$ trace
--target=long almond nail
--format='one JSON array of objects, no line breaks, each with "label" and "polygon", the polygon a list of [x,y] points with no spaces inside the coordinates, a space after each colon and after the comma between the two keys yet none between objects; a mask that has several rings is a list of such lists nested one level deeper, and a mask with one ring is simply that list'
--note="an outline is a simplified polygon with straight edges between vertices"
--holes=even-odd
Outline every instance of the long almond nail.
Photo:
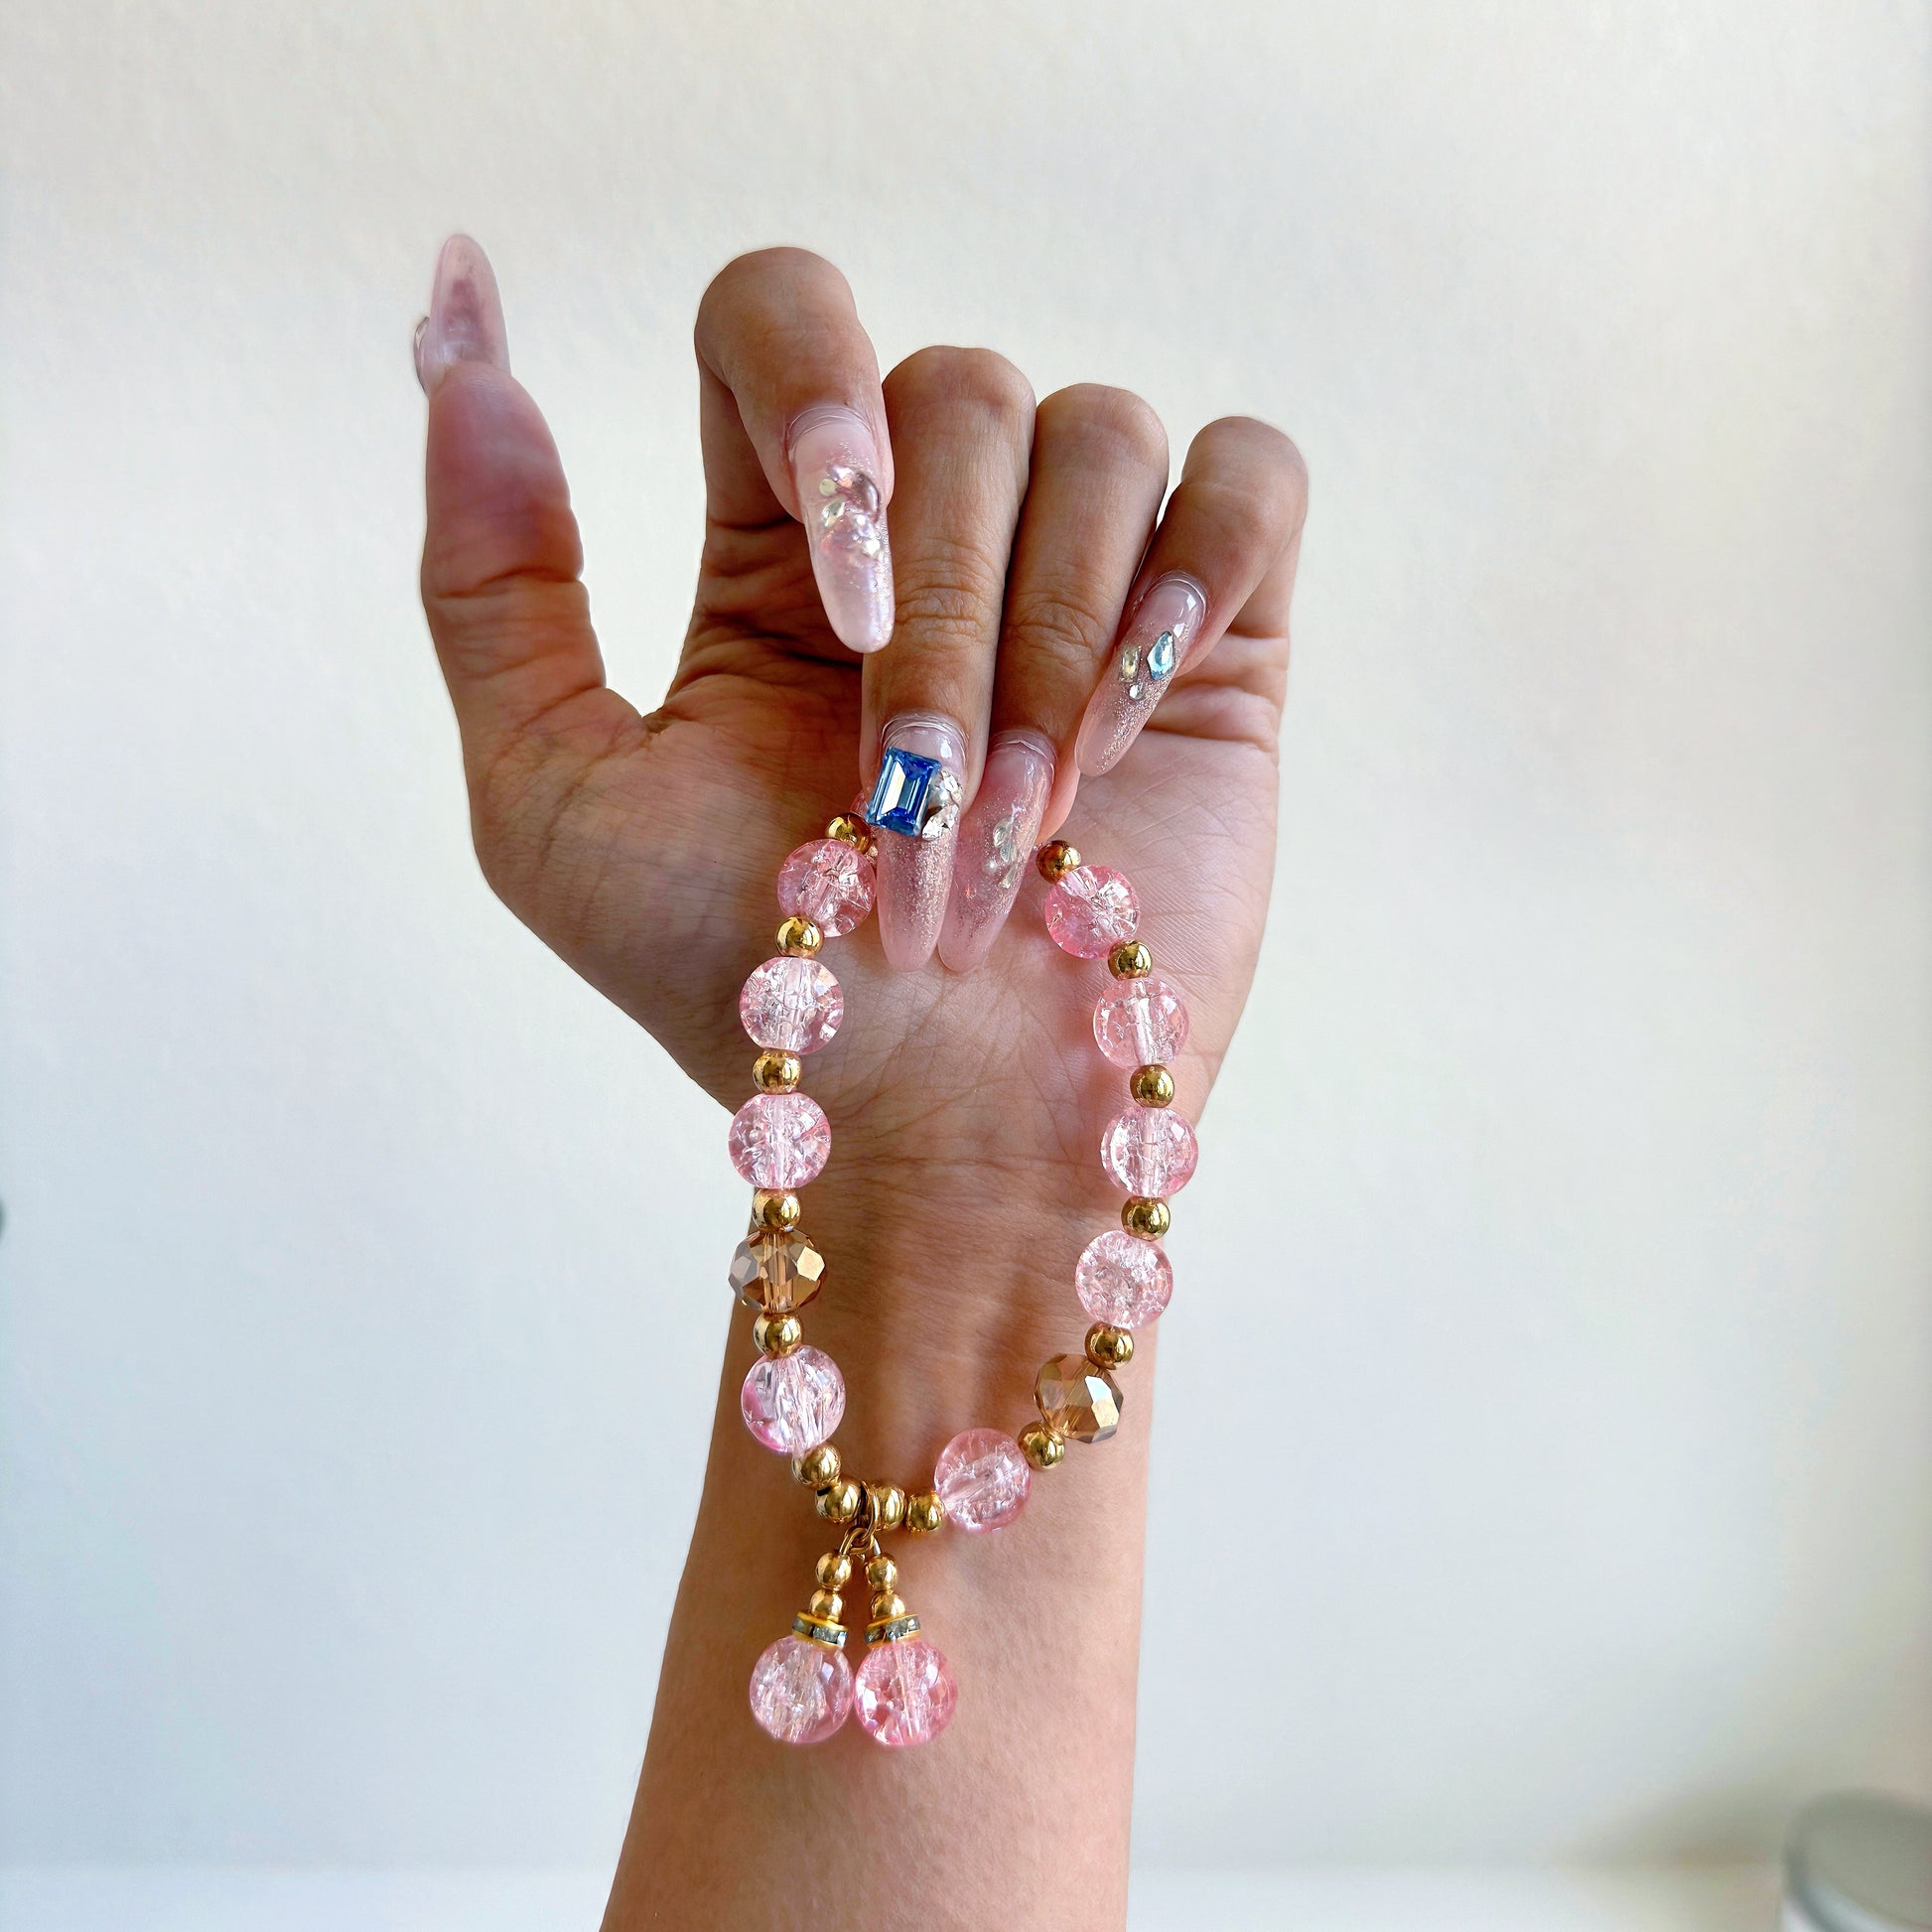
[{"label": "long almond nail", "polygon": [[849,648],[862,653],[881,649],[893,635],[895,604],[889,533],[879,478],[880,462],[871,427],[858,412],[839,404],[804,411],[790,426],[787,437],[789,458],[820,595],[833,631]]},{"label": "long almond nail", "polygon": [[414,342],[415,369],[425,394],[432,393],[450,366],[460,361],[481,361],[505,371],[509,370],[506,331],[494,274],[482,248],[470,237],[456,233],[445,242],[438,259],[429,314],[417,325]]},{"label": "long almond nail", "polygon": [[882,732],[882,764],[864,815],[879,834],[877,906],[882,942],[889,963],[900,970],[916,970],[931,956],[945,918],[966,769],[966,738],[956,723],[935,713],[915,712],[896,717]]},{"label": "long almond nail", "polygon": [[1205,594],[1192,578],[1175,573],[1157,579],[1133,610],[1084,716],[1076,747],[1076,760],[1083,776],[1104,773],[1120,759],[1151,715],[1198,636],[1207,609]]},{"label": "long almond nail", "polygon": [[1050,741],[1031,729],[1003,732],[990,746],[980,787],[958,830],[948,908],[938,948],[945,966],[956,972],[967,972],[985,958],[1008,917],[1029,865],[1053,784],[1055,758]]}]

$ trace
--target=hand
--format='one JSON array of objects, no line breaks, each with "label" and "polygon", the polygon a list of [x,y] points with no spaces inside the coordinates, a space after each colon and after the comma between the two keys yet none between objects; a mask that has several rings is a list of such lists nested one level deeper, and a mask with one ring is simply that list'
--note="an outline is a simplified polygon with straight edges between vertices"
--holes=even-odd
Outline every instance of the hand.
[{"label": "hand", "polygon": [[[711,1094],[735,1109],[753,1090],[736,999],[747,972],[772,951],[777,867],[871,780],[881,734],[909,713],[946,718],[968,807],[956,835],[928,843],[882,832],[879,917],[824,951],[847,999],[839,1037],[807,1063],[807,1085],[834,1123],[833,1176],[912,1186],[929,1209],[983,1215],[998,1195],[1073,1202],[1093,1229],[1115,1208],[1095,1152],[1121,1083],[1093,1049],[1088,1016],[1105,976],[1062,955],[1041,932],[1033,867],[999,865],[992,836],[1005,820],[1023,853],[1062,826],[1088,859],[1125,870],[1140,893],[1143,934],[1192,1011],[1176,1104],[1197,1115],[1246,996],[1269,900],[1289,605],[1307,491],[1300,456],[1281,433],[1245,418],[1203,429],[1157,526],[1168,480],[1167,439],[1149,406],[1123,391],[1082,385],[1035,402],[1022,373],[991,351],[933,347],[910,356],[883,381],[842,276],[813,255],[776,249],[733,262],[706,292],[697,323],[707,513],[700,579],[683,656],[662,704],[642,715],[605,684],[562,469],[538,409],[511,376],[493,277],[480,250],[460,236],[446,246],[417,355],[429,397],[424,603],[461,727],[477,848],[486,877],[507,904],[586,978],[640,1022]],[[1119,656],[1173,631],[1176,669],[1129,688]],[[1031,903],[1002,931],[1015,892]]]}]

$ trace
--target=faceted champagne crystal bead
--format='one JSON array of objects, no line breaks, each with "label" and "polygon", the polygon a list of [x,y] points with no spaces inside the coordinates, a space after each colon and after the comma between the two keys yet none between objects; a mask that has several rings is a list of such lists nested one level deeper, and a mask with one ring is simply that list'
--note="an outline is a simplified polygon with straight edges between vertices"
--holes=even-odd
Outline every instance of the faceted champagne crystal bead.
[{"label": "faceted champagne crystal bead", "polygon": [[1167,1197],[1180,1190],[1194,1173],[1198,1149],[1190,1123],[1171,1108],[1149,1108],[1134,1104],[1108,1124],[1101,1141],[1101,1162],[1109,1176],[1130,1195]]},{"label": "faceted champagne crystal bead", "polygon": [[873,1645],[857,1674],[856,1697],[858,1723],[881,1743],[897,1746],[922,1743],[939,1734],[952,1717],[957,1698],[956,1681],[941,1651],[917,1634],[895,1641]]},{"label": "faceted champagne crystal bead", "polygon": [[1157,973],[1145,977],[1117,982],[1094,1006],[1093,1031],[1101,1051],[1113,1064],[1129,1069],[1148,1064],[1172,1064],[1184,1044],[1188,1034],[1188,1012],[1178,992]]},{"label": "faceted champagne crystal bead", "polygon": [[1097,1321],[1133,1331],[1157,1321],[1172,1297],[1172,1266],[1158,1242],[1142,1239],[1118,1228],[1097,1236],[1082,1253],[1076,1268],[1076,1293],[1083,1310]]},{"label": "faceted champagne crystal bead", "polygon": [[735,1115],[728,1137],[729,1154],[738,1173],[755,1186],[770,1190],[790,1190],[807,1184],[823,1170],[831,1149],[830,1125],[818,1104],[802,1092],[754,1095]]},{"label": "faceted champagne crystal bead", "polygon": [[1120,1423],[1121,1392],[1108,1374],[1080,1354],[1070,1353],[1055,1357],[1043,1364],[1036,1379],[1035,1400],[1044,1423],[1058,1435],[1088,1443],[1101,1442],[1112,1436]]},{"label": "faceted champagne crystal bead", "polygon": [[748,1429],[762,1447],[780,1454],[801,1455],[831,1438],[843,1416],[846,1392],[841,1372],[829,1356],[806,1344],[782,1356],[761,1356],[746,1377],[741,1393],[741,1410]]},{"label": "faceted champagne crystal bead", "polygon": [[1046,895],[1043,911],[1048,934],[1063,950],[1082,958],[1100,958],[1134,935],[1139,917],[1138,899],[1126,876],[1111,868],[1083,865],[1065,875]]},{"label": "faceted champagne crystal bead", "polygon": [[779,1741],[796,1744],[816,1743],[833,1734],[848,1718],[854,1699],[853,1673],[844,1653],[788,1633],[768,1646],[756,1663],[750,1685],[751,1708],[759,1725]]},{"label": "faceted champagne crystal bead", "polygon": [[741,1018],[747,1033],[759,1046],[803,1054],[819,1049],[835,1035],[843,1016],[843,996],[834,974],[814,959],[781,955],[765,960],[747,978],[740,999]]},{"label": "faceted champagne crystal bead", "polygon": [[977,1429],[958,1434],[942,1451],[935,1466],[934,1487],[944,1504],[947,1521],[970,1533],[1002,1528],[1019,1516],[1029,1493],[1031,1474],[1025,1455],[1014,1438],[990,1429]]},{"label": "faceted champagne crystal bead", "polygon": [[730,1285],[748,1308],[773,1313],[793,1312],[815,1297],[823,1282],[825,1259],[808,1238],[796,1232],[759,1232],[739,1243],[729,1272]]},{"label": "faceted champagne crystal bead", "polygon": [[857,928],[872,910],[876,887],[876,867],[871,857],[842,841],[828,838],[802,844],[789,855],[777,876],[777,900],[784,913],[810,918],[827,938],[842,936]]}]

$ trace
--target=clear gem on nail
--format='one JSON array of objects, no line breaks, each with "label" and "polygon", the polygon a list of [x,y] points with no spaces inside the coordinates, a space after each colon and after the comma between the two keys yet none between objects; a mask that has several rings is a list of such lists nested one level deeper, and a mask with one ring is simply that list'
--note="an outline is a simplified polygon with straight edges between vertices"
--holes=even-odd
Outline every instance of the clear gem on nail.
[{"label": "clear gem on nail", "polygon": [[956,825],[963,791],[959,778],[938,759],[890,747],[884,754],[880,773],[863,814],[872,826],[926,840],[935,840]]},{"label": "clear gem on nail", "polygon": [[1174,669],[1177,653],[1175,634],[1171,628],[1161,632],[1149,649],[1147,666],[1150,677],[1157,681],[1164,679]]}]

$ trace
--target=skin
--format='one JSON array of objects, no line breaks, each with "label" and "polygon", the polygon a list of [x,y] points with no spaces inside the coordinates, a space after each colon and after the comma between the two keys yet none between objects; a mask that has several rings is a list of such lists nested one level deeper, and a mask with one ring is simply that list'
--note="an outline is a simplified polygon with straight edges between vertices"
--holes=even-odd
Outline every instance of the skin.
[{"label": "skin", "polygon": [[[942,709],[968,726],[976,779],[988,730],[1032,724],[1061,748],[1047,825],[1136,882],[1144,936],[1189,1000],[1192,1034],[1174,1071],[1179,1109],[1198,1119],[1249,987],[1270,897],[1289,602],[1307,494],[1302,462],[1278,431],[1233,418],[1200,432],[1160,526],[1167,440],[1146,405],[1113,389],[1078,387],[1037,403],[1013,365],[983,350],[923,349],[880,380],[842,278],[816,257],[774,250],[731,265],[707,295],[698,328],[708,500],[703,562],[683,659],[660,706],[643,715],[604,684],[561,465],[538,411],[488,344],[430,372],[424,605],[460,722],[477,851],[489,883],[518,917],[650,1033],[724,1109],[749,1096],[752,1053],[735,1012],[744,975],[772,950],[774,874],[786,853],[854,799],[882,723],[909,705]],[[1022,1519],[996,1536],[892,1537],[904,1595],[957,1672],[961,1700],[948,1731],[919,1749],[884,1751],[853,1724],[810,1750],[765,1738],[745,1704],[750,1665],[811,1593],[813,1560],[837,1541],[785,1464],[749,1438],[736,1391],[756,1355],[741,1315],[727,1341],[703,1499],[670,1629],[643,1772],[605,1921],[607,1927],[1026,1926],[1073,1904],[1084,1926],[1124,1924],[1143,1531],[1156,1336],[1141,1335],[1118,1436],[1037,1476]],[[824,951],[846,994],[846,1025],[805,1078],[835,1125],[832,1163],[805,1195],[805,1227],[833,1264],[826,1292],[803,1311],[809,1339],[841,1364],[850,1398],[837,1441],[850,1473],[925,1488],[938,1450],[962,1427],[1024,1427],[1038,1362],[1079,1344],[1087,1322],[1070,1291],[1073,1259],[1119,1212],[1095,1154],[1099,1126],[1124,1103],[1121,1075],[1095,1052],[1088,1017],[1105,975],[1044,940],[1032,879],[988,959],[970,974],[888,968],[872,922]],[[891,644],[860,659],[825,622],[783,451],[790,416],[828,398],[866,412],[885,452],[898,615]],[[1073,738],[1136,587],[1173,568],[1194,573],[1211,596],[1205,636],[1140,739],[1106,776],[1076,778]],[[853,1580],[846,1620],[864,1623],[864,1580]]]}]

